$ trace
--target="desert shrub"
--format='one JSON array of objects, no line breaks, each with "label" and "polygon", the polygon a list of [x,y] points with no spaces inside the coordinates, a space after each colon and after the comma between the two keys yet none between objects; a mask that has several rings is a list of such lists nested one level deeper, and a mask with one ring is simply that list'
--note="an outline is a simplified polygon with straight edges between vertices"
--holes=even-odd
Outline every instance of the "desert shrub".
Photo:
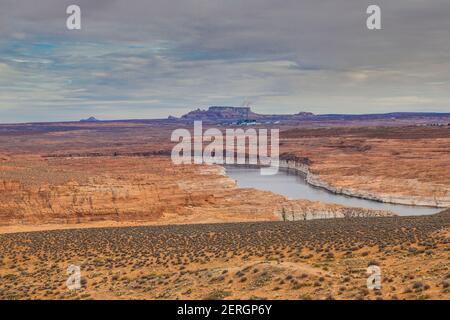
[{"label": "desert shrub", "polygon": [[231,292],[218,289],[213,291],[206,296],[205,295],[204,300],[222,300],[227,297],[231,295]]}]

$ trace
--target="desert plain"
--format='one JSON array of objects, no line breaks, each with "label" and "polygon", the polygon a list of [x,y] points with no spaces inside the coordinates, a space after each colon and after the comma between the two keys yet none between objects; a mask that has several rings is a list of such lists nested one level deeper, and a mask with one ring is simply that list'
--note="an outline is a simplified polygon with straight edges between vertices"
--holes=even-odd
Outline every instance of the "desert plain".
[{"label": "desert plain", "polygon": [[[390,212],[347,207],[334,204],[291,199],[266,191],[239,188],[220,165],[173,165],[170,156],[173,145],[169,136],[175,128],[193,128],[188,120],[146,120],[46,123],[0,125],[0,299],[449,299],[450,263],[449,211],[450,203],[450,125],[431,125],[435,120],[418,118],[370,121],[366,119],[294,120],[269,124],[280,129],[280,160],[306,169],[312,183],[337,193],[388,202],[438,207],[441,212],[430,216],[400,217]],[[80,266],[83,286],[78,290],[67,290],[67,267],[72,264]],[[368,265],[377,265],[381,268],[382,285],[380,290],[369,290],[366,283]],[[447,116],[440,123],[450,122]]]}]

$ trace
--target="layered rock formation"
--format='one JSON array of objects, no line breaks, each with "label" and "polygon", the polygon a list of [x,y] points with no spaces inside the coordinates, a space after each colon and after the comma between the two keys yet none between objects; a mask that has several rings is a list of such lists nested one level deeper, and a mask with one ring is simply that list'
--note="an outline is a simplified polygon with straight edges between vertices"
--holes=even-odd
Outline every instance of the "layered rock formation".
[{"label": "layered rock formation", "polygon": [[361,190],[349,187],[344,187],[336,186],[331,183],[324,180],[318,175],[311,172],[308,165],[309,159],[305,162],[302,158],[301,160],[280,160],[280,167],[294,170],[304,175],[307,183],[316,187],[322,188],[334,193],[360,198],[388,203],[410,205],[426,206],[446,208],[450,206],[450,201],[449,192],[447,191],[442,192],[442,195],[435,195],[431,196],[421,195],[414,196],[410,195],[396,195],[388,192],[384,193],[377,193],[369,191]]},{"label": "layered rock formation", "polygon": [[[170,122],[138,121],[0,125],[0,224],[61,223],[83,223],[93,221],[142,221],[148,223],[190,223],[269,220],[281,220],[280,207],[290,208],[290,202],[282,196],[251,189],[236,189],[234,182],[224,176],[220,168],[213,166],[173,166],[169,157],[173,144],[170,140],[171,132],[180,127],[192,130],[191,124]],[[337,192],[383,201],[448,206],[450,197],[450,130],[446,127],[350,127],[340,128],[332,127],[313,129],[288,126],[280,126],[282,166],[288,166],[307,174],[309,183]],[[380,213],[353,209],[349,212],[332,206],[327,208],[307,203],[295,209],[294,219],[357,215],[377,215]],[[316,207],[313,212],[308,207]]]},{"label": "layered rock formation", "polygon": [[304,200],[293,200],[285,203],[276,211],[276,215],[283,221],[293,221],[317,219],[342,218],[367,217],[373,217],[394,216],[396,215],[389,211],[367,209],[363,208],[347,207],[335,204],[329,204]]},{"label": "layered rock formation", "polygon": [[306,174],[308,183],[336,193],[385,202],[412,205],[421,205],[437,207],[450,207],[450,201],[450,128],[440,127],[435,128],[411,126],[410,127],[350,128],[327,128],[311,130],[289,130],[281,133],[283,166],[292,168]]},{"label": "layered rock formation", "polygon": [[[214,201],[214,196],[235,185],[232,181],[221,175],[220,169],[209,168],[204,172],[198,167],[172,168],[169,159],[155,158],[98,157],[96,158],[68,158],[54,159],[24,158],[5,161],[1,164],[0,185],[0,224],[67,223],[76,223],[99,220],[112,220],[116,221],[137,220],[155,221],[164,219],[165,214],[183,215],[189,213],[189,207],[200,207]],[[206,191],[200,193],[198,185],[202,186]],[[189,186],[189,181],[194,186]]]},{"label": "layered rock formation", "polygon": [[[292,219],[313,218],[348,217],[346,209],[337,205],[290,201],[280,195],[252,189],[238,189],[234,181],[225,176],[223,167],[200,165],[174,166],[168,157],[119,157],[100,156],[92,157],[67,157],[47,158],[23,156],[13,156],[0,161],[0,225],[79,224],[107,221],[124,222],[141,222],[158,224],[177,223],[190,223],[287,220],[279,212],[295,212]],[[355,208],[352,215],[365,216],[389,215],[391,213],[369,212]]]}]

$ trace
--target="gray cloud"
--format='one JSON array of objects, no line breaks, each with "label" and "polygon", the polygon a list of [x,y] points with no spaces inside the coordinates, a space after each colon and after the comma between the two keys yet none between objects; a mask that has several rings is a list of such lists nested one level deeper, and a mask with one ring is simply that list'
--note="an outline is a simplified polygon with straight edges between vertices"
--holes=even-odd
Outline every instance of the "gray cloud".
[{"label": "gray cloud", "polygon": [[[256,111],[285,113],[306,110],[318,113],[363,113],[393,111],[447,111],[450,100],[450,45],[448,40],[450,4],[448,0],[351,1],[275,0],[218,1],[214,0],[121,0],[79,1],[42,0],[35,4],[24,0],[1,0],[0,9],[0,122],[81,118],[92,114],[105,118],[150,117],[180,114],[194,107],[215,104],[239,104],[246,100],[253,101]],[[373,2],[381,6],[383,31],[370,31],[365,28],[366,7]],[[79,4],[82,10],[82,31],[65,30],[65,8],[70,4]]]}]

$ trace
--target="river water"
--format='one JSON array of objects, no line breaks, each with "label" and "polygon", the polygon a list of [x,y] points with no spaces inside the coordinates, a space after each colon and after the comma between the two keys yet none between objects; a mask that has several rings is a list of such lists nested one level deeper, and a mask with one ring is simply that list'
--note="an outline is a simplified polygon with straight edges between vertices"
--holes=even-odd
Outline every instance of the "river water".
[{"label": "river water", "polygon": [[242,188],[253,188],[272,192],[283,195],[293,200],[298,199],[302,199],[332,203],[348,206],[380,210],[388,210],[402,216],[417,215],[425,215],[439,212],[445,209],[428,207],[391,204],[368,200],[333,193],[320,188],[314,187],[308,184],[303,176],[291,170],[282,169],[275,175],[261,175],[259,168],[229,166],[225,166],[226,172],[229,177],[237,181],[237,185]]}]

